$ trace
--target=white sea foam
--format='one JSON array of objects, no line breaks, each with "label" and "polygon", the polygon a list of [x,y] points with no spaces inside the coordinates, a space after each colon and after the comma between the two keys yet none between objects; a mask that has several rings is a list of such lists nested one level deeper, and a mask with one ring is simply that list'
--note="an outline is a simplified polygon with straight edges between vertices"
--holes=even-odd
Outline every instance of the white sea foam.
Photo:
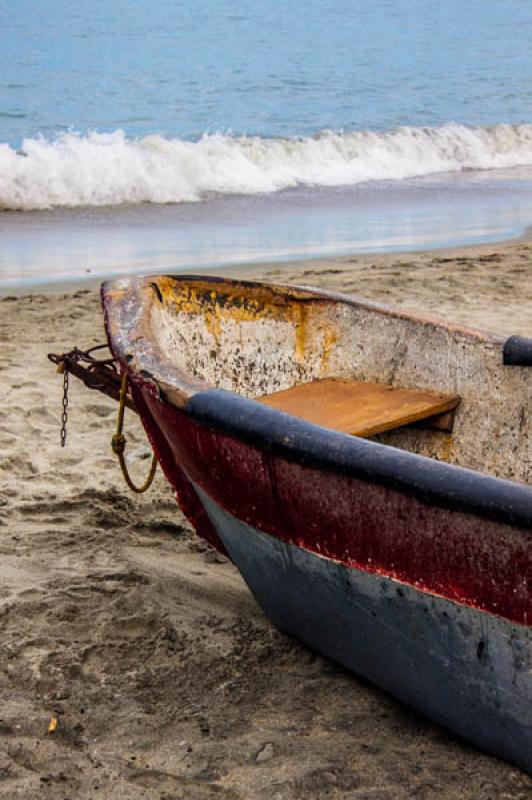
[{"label": "white sea foam", "polygon": [[110,134],[91,133],[87,135],[64,134],[51,141],[42,138],[25,140],[19,153],[6,144],[0,144],[0,208],[25,210],[64,207],[200,201],[211,193],[242,194],[270,193],[298,185],[337,186],[377,180],[391,180],[469,169],[490,169],[532,165],[532,125],[477,127],[448,124],[438,128],[405,127],[389,132],[326,132],[311,138],[268,139],[217,134],[207,135],[195,142],[152,135],[138,140],[128,138],[121,130]]}]

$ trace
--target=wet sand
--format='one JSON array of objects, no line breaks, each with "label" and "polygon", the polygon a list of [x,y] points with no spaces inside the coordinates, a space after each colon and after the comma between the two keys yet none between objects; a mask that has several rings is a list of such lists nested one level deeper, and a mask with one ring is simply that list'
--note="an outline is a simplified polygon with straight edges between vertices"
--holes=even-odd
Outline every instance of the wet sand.
[{"label": "wet sand", "polygon": [[[352,675],[274,630],[261,613],[232,565],[195,538],[160,474],[151,491],[140,499],[129,495],[109,447],[116,412],[115,403],[71,381],[68,447],[59,447],[61,380],[45,355],[104,340],[97,288],[82,285],[71,290],[6,296],[0,299],[0,381],[3,401],[0,411],[0,547],[2,556],[0,594],[0,796],[7,798],[139,798],[317,800],[323,798],[455,800],[522,799],[532,797],[532,779],[505,763],[477,751]],[[524,242],[412,254],[349,257],[223,271],[251,277],[331,288],[508,334],[532,335],[532,244]],[[126,417],[132,471],[139,475],[148,471],[149,451],[137,420]],[[57,718],[56,732],[47,733],[51,718]]]}]

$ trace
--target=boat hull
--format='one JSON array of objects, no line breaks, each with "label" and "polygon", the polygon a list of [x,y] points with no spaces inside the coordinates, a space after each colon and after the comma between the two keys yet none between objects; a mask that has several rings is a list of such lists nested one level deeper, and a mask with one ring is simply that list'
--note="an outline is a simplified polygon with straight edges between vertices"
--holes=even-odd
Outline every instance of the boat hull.
[{"label": "boat hull", "polygon": [[530,627],[510,623],[506,620],[419,590],[398,581],[344,565],[267,534],[239,520],[222,508],[199,487],[194,486],[199,498],[227,551],[263,610],[276,626],[385,690],[486,751],[512,761],[528,772],[532,772],[532,684],[530,670],[526,668],[532,648]]},{"label": "boat hull", "polygon": [[[262,607],[277,626],[378,685],[475,744],[532,772],[532,490],[528,484],[531,463],[528,424],[530,374],[524,367],[503,365],[503,343],[493,336],[314,291],[212,279],[162,277],[118,280],[102,288],[110,348],[130,378],[132,396],[164,473],[197,533],[234,560]],[[461,396],[453,435],[404,428],[377,440],[367,440],[318,425],[250,399],[318,379],[343,377],[406,388],[416,385]]]}]

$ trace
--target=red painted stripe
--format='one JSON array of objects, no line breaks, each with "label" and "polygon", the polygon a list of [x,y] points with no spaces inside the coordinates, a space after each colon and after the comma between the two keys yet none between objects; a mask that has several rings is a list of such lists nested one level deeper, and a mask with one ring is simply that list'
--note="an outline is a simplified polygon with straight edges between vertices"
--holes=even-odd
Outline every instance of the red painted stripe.
[{"label": "red painted stripe", "polygon": [[[176,463],[219,504],[237,518],[267,533],[353,567],[396,579],[427,591],[526,625],[532,620],[532,606],[529,580],[532,573],[532,549],[528,532],[472,515],[428,505],[390,488],[283,460],[233,437],[199,424],[172,406],[160,403],[143,390],[144,398],[153,420],[149,431],[157,443],[160,437],[173,454]],[[183,471],[167,467],[165,473],[175,487],[182,479]]]}]

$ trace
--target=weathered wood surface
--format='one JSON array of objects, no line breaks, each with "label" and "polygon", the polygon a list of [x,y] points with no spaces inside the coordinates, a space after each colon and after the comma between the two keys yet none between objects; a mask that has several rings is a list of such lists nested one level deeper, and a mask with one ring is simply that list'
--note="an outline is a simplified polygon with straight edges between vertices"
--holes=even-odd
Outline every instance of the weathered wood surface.
[{"label": "weathered wood surface", "polygon": [[312,381],[284,390],[256,398],[260,402],[268,406],[319,425],[356,436],[367,437],[441,415],[454,410],[460,402],[460,396],[438,394],[431,392],[399,388],[377,383],[332,378]]}]

